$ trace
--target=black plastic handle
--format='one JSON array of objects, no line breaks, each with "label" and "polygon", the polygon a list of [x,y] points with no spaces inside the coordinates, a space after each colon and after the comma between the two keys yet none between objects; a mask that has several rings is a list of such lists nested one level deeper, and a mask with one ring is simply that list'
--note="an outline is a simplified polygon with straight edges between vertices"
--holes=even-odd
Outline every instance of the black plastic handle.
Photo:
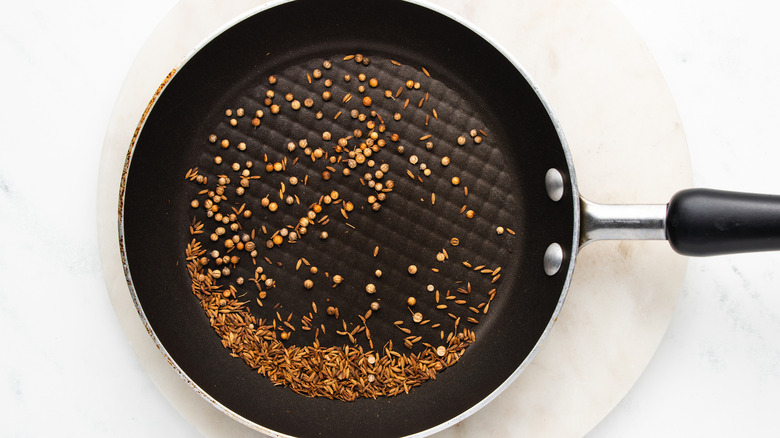
[{"label": "black plastic handle", "polygon": [[668,205],[666,224],[666,235],[673,249],[681,254],[695,256],[707,256],[738,253],[780,250],[780,196],[722,191],[706,189],[691,189],[681,191],[674,195]]}]

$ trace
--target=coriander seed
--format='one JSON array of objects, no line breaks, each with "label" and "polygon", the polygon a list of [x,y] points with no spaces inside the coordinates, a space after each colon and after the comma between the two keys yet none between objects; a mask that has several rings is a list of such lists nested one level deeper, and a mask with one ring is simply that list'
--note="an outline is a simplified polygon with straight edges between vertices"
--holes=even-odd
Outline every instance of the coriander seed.
[{"label": "coriander seed", "polygon": [[363,105],[367,107],[370,107],[372,103],[372,99],[368,96],[365,96],[362,100]]},{"label": "coriander seed", "polygon": [[277,83],[277,80],[276,76],[272,75],[268,78],[269,85],[270,84],[272,85]]},{"label": "coriander seed", "polygon": [[330,101],[332,97],[332,93],[329,91],[324,91],[322,94],[322,99],[325,101]]},{"label": "coriander seed", "polygon": [[455,176],[451,178],[451,181],[452,185],[456,186],[460,184],[460,180],[459,177]]},{"label": "coriander seed", "polygon": [[496,232],[498,235],[502,235],[504,233],[505,229],[503,227],[499,226],[496,228]]},{"label": "coriander seed", "polygon": [[[379,310],[380,306],[378,302],[375,301],[371,303],[370,307],[372,311],[376,311]],[[373,356],[370,356],[368,357],[373,358]],[[371,363],[370,359],[369,362],[370,363]]]},{"label": "coriander seed", "polygon": [[338,275],[334,275],[332,280],[334,284],[339,284],[343,282],[343,277],[337,274]]},{"label": "coriander seed", "polygon": [[314,285],[313,281],[310,279],[308,279],[304,281],[304,287],[307,289],[311,289]]},{"label": "coriander seed", "polygon": [[408,273],[412,275],[413,275],[417,273],[417,269],[416,265],[409,265],[408,269]]},{"label": "coriander seed", "polygon": [[376,288],[374,284],[370,283],[366,285],[366,291],[368,294],[372,294],[376,293]]},{"label": "coriander seed", "polygon": [[407,300],[407,305],[411,307],[416,305],[417,301],[415,297],[410,296]]}]

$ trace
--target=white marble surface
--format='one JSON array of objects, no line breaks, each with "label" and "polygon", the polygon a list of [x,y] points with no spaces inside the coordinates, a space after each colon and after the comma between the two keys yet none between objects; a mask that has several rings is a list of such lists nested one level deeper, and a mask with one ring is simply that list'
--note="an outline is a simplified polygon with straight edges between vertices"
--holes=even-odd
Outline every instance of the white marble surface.
[{"label": "white marble surface", "polygon": [[[0,269],[5,280],[0,288],[0,327],[5,351],[0,360],[0,425],[5,436],[199,436],[200,432],[161,393],[129,344],[106,291],[97,244],[96,197],[101,147],[119,90],[145,40],[176,2],[93,3],[44,1],[1,5],[0,52],[3,59],[0,123],[0,225],[7,231],[0,247]],[[691,260],[676,312],[667,308],[649,309],[648,315],[659,321],[642,340],[659,335],[660,348],[630,392],[646,360],[633,358],[638,369],[618,371],[628,395],[588,436],[596,437],[639,436],[731,436],[750,433],[765,435],[777,429],[773,408],[780,400],[778,321],[780,279],[773,275],[777,253]],[[652,3],[614,0],[653,52],[679,109],[691,153],[694,182],[700,186],[780,193],[780,181],[773,170],[780,154],[772,135],[778,112],[780,56],[773,52],[778,33],[773,27],[778,7],[766,1],[741,2],[739,6],[726,2],[661,1]],[[568,436],[582,435],[601,418],[575,411],[550,413],[550,418],[567,414]],[[478,2],[452,2],[451,7],[473,12],[476,22],[492,8]],[[560,116],[576,139],[587,122],[566,113]],[[611,193],[609,188],[588,185],[589,171],[583,169],[583,193]],[[584,45],[604,43],[592,35],[567,35]],[[571,319],[570,330],[586,329],[593,321]],[[664,314],[668,312],[672,323],[662,340]],[[620,370],[624,365],[605,361],[603,368]],[[540,24],[555,24],[555,17],[540,16]],[[614,200],[637,193],[614,193]],[[627,317],[642,317],[642,313],[627,313]],[[499,31],[496,39],[510,38]],[[666,291],[674,298],[679,290]],[[578,272],[587,272],[587,262]],[[579,382],[579,390],[590,382]],[[593,402],[610,405],[610,400]]]}]

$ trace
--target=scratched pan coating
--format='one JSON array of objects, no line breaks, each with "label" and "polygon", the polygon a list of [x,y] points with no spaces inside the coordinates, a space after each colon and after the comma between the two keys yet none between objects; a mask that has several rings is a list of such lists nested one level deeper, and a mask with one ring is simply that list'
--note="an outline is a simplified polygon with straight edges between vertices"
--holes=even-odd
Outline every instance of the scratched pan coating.
[{"label": "scratched pan coating", "polygon": [[[569,250],[576,241],[573,190],[566,190],[560,202],[551,201],[544,188],[547,169],[559,169],[568,185],[572,178],[564,145],[543,102],[518,68],[481,35],[450,17],[418,5],[402,2],[373,3],[320,1],[287,3],[248,16],[215,36],[179,67],[152,106],[132,147],[123,192],[120,221],[129,284],[139,311],[166,355],[188,381],[206,394],[209,400],[244,423],[264,432],[297,436],[397,436],[431,432],[460,419],[489,399],[521,369],[558,310],[568,279]],[[257,317],[274,319],[275,313],[301,315],[311,311],[311,303],[337,306],[341,317],[352,324],[377,300],[382,307],[368,319],[374,340],[392,340],[396,351],[404,354],[403,335],[391,322],[410,318],[407,296],[418,298],[414,310],[452,329],[451,319],[439,309],[426,287],[431,283],[443,293],[469,283],[475,288],[473,305],[493,286],[497,291],[488,313],[478,315],[479,324],[460,323],[474,331],[477,338],[458,362],[407,394],[348,402],[305,397],[270,382],[224,348],[192,291],[183,251],[192,238],[188,228],[201,211],[189,206],[201,188],[183,177],[193,167],[212,180],[220,175],[239,175],[228,166],[253,161],[252,174],[259,175],[240,197],[230,192],[225,202],[238,209],[244,202],[253,213],[243,228],[279,228],[298,219],[310,204],[333,190],[356,206],[346,219],[332,206],[327,225],[314,225],[298,242],[268,249],[259,235],[257,263],[277,282],[259,308],[253,283],[240,288]],[[344,107],[377,112],[400,138],[373,155],[377,167],[358,166],[345,178],[342,162],[329,180],[323,180],[324,160],[313,161],[298,148],[288,153],[286,144],[304,139],[329,151],[339,137],[349,135],[358,124],[345,110],[336,120],[335,113]],[[371,191],[359,182],[365,172],[373,172],[384,162],[395,185],[377,212],[365,201]],[[283,108],[275,117],[262,102],[268,89],[314,100],[312,108],[291,109],[280,93],[275,99]],[[545,249],[555,241],[564,248],[564,267],[559,275],[547,276],[541,266]],[[395,91],[410,78],[421,83],[430,96],[419,108],[420,90],[406,89],[397,100],[383,97],[384,89]],[[503,268],[497,282],[463,266],[461,262]],[[381,86],[357,93],[357,72],[377,78]],[[277,196],[281,182],[287,182],[287,194],[297,193],[302,204],[289,206]],[[300,346],[312,343],[313,332],[294,331],[289,342]],[[247,113],[235,128],[230,125],[225,109],[245,108]],[[349,344],[333,330],[318,336],[323,345]],[[245,258],[230,275],[251,278],[254,267]],[[315,277],[294,267],[302,256],[321,270]],[[266,172],[265,163],[288,157],[286,172]],[[325,77],[332,78],[333,99],[327,103],[320,97]],[[273,214],[258,204],[265,195],[275,198],[280,210]],[[358,52],[372,59],[368,66],[341,59]],[[262,124],[256,128],[247,123],[256,109],[264,109]],[[233,140],[227,150],[209,141],[210,134]],[[343,275],[344,282],[335,288],[323,273]],[[478,145],[467,132],[480,128],[486,134]],[[439,336],[439,330],[419,331],[432,344]],[[307,82],[306,72],[321,69],[324,77]],[[442,264],[434,258],[444,247],[451,258]],[[306,277],[315,281],[311,291],[301,287]],[[289,186],[291,174],[308,183]],[[333,133],[334,142],[322,141],[323,130]],[[377,294],[366,294],[366,283],[376,284]],[[373,97],[370,109],[361,104],[364,95]],[[470,220],[462,211],[463,204],[476,213]],[[350,91],[356,96],[344,105],[341,98]],[[416,264],[419,273],[409,276],[407,266]],[[244,152],[234,146],[239,139],[248,145]],[[421,162],[431,169],[430,177],[422,174]],[[332,69],[321,68],[324,59],[332,60]],[[268,75],[278,76],[276,85],[268,85]],[[401,121],[389,120],[395,112],[403,113]],[[446,154],[452,161],[446,168],[440,161]],[[458,187],[450,183],[453,175],[462,179]],[[220,166],[213,164],[215,154],[224,158]],[[497,234],[498,225],[515,232]],[[453,236],[461,240],[457,248],[449,243]],[[414,96],[405,110],[403,96]],[[466,136],[466,144],[458,146],[457,137]],[[342,79],[346,72],[354,78],[348,83]],[[357,341],[368,351],[365,337]],[[322,110],[321,121],[312,115]]]}]

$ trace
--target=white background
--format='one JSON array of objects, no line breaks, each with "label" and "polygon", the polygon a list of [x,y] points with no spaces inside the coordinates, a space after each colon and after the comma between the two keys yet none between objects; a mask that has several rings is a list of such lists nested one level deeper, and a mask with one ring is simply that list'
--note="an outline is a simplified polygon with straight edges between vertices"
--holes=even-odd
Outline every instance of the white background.
[{"label": "white background", "polygon": [[[146,376],[117,322],[102,280],[96,233],[96,190],[100,150],[116,96],[133,59],[152,30],[175,3],[171,0],[124,2],[71,1],[59,2],[41,0],[0,4],[0,250],[0,428],[2,436],[198,436],[198,432],[181,417]],[[588,437],[704,436],[719,437],[774,434],[779,427],[776,411],[780,403],[780,278],[774,274],[780,255],[762,254],[692,260],[676,313],[655,357],[630,393]],[[776,136],[780,119],[780,32],[776,23],[780,6],[769,1],[613,0],[652,51],[676,101],[688,139],[695,185],[736,190],[780,193],[780,142]]]}]

